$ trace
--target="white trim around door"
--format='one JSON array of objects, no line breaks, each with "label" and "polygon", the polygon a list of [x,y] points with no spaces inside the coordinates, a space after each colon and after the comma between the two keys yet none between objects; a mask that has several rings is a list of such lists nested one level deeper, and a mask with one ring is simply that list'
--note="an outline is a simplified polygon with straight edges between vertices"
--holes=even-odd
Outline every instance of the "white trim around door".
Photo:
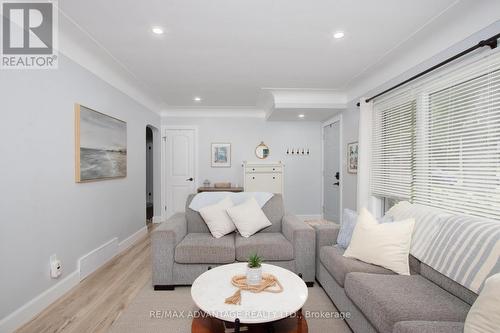
[{"label": "white trim around door", "polygon": [[324,182],[325,178],[324,161],[324,128],[329,125],[338,122],[339,124],[339,164],[340,168],[339,201],[339,221],[333,221],[340,224],[342,222],[343,210],[343,180],[344,160],[343,137],[343,126],[342,115],[341,113],[333,117],[322,123],[321,132],[321,166],[322,170],[321,193],[321,201],[322,205],[321,210],[323,215],[324,209]]},{"label": "white trim around door", "polygon": [[166,139],[167,131],[172,130],[194,130],[194,187],[195,189],[199,187],[199,171],[198,162],[199,156],[198,152],[199,142],[199,131],[198,126],[194,125],[166,125],[161,127],[161,134],[162,138],[161,143],[161,199],[162,207],[161,221],[166,221],[171,215],[167,208],[167,186],[168,186],[166,178],[167,159],[166,152]]}]

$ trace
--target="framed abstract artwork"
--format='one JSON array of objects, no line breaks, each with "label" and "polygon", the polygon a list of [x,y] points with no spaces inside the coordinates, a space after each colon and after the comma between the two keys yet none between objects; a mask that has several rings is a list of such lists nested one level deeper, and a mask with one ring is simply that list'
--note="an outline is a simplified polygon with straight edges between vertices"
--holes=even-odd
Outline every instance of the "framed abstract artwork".
[{"label": "framed abstract artwork", "polygon": [[75,174],[76,182],[85,182],[126,177],[127,173],[127,126],[126,122],[120,120],[96,111],[76,103],[75,108]]},{"label": "framed abstract artwork", "polygon": [[349,143],[347,146],[347,155],[348,153],[347,160],[347,172],[351,174],[357,174],[358,166],[358,142],[352,142],[354,143]]},{"label": "framed abstract artwork", "polygon": [[231,143],[212,143],[211,148],[211,167],[231,167]]}]

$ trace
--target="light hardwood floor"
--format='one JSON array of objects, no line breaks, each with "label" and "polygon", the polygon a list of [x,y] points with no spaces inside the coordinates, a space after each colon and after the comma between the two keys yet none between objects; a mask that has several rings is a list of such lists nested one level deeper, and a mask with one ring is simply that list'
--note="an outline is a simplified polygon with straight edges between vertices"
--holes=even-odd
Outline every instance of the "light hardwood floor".
[{"label": "light hardwood floor", "polygon": [[149,226],[148,234],[131,247],[110,261],[85,279],[68,293],[47,308],[35,318],[16,331],[16,333],[37,333],[60,332],[66,333],[107,332],[111,326],[115,322],[122,312],[145,284],[150,281],[152,272],[151,267],[150,235],[154,227]]}]

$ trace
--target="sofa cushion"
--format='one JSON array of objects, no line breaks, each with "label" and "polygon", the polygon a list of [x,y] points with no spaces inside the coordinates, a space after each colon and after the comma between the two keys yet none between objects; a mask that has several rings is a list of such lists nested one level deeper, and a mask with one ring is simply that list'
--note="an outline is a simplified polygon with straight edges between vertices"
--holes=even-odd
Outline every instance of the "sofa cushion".
[{"label": "sofa cushion", "polygon": [[454,322],[432,321],[405,321],[396,323],[392,332],[393,333],[423,333],[421,332],[430,333],[463,333],[464,329],[464,323],[460,322]]},{"label": "sofa cushion", "polygon": [[192,200],[196,194],[190,194],[186,201],[185,211],[187,223],[187,231],[190,233],[211,233],[207,225],[199,212],[192,210],[189,206]]},{"label": "sofa cushion", "polygon": [[227,196],[219,202],[213,205],[209,205],[204,207],[199,210],[200,214],[203,218],[209,228],[211,233],[215,238],[219,238],[230,233],[235,231],[236,228],[233,222],[227,213],[226,209],[233,207],[234,205],[229,196]]},{"label": "sofa cushion", "polygon": [[344,281],[347,273],[354,272],[359,272],[383,274],[396,274],[393,272],[385,268],[360,261],[356,259],[348,258],[343,256],[344,250],[338,246],[325,246],[320,249],[319,257],[320,255],[320,261],[341,287],[344,287]]},{"label": "sofa cushion", "polygon": [[[347,249],[350,243],[357,222],[358,216],[358,212],[345,208],[343,212],[343,215],[340,228],[337,239],[337,245],[343,249]],[[385,223],[389,223],[394,222],[393,216],[388,215],[384,215],[384,216],[376,219],[379,224]]]},{"label": "sofa cushion", "polygon": [[[260,231],[261,232],[281,232],[283,215],[284,217],[283,199],[281,194],[274,194],[262,208],[262,210],[272,224],[272,225]],[[185,211],[187,223],[187,230],[191,233],[209,233],[210,231],[199,212],[192,210],[189,206],[192,200],[196,194],[190,194],[186,201]]]},{"label": "sofa cushion", "polygon": [[421,262],[420,267],[421,267],[420,272],[422,276],[436,284],[445,290],[449,292],[471,305],[474,303],[478,296],[477,294],[435,270],[431,267]]},{"label": "sofa cushion", "polygon": [[416,221],[412,218],[391,223],[387,223],[379,224],[376,219],[367,209],[363,207],[358,217],[349,247],[345,251],[344,256],[384,267],[402,275],[410,275],[409,257],[412,233]]},{"label": "sofa cushion", "polygon": [[500,329],[500,272],[490,277],[486,280],[485,285],[476,301],[472,306],[465,321],[465,332],[470,333],[498,333]]},{"label": "sofa cushion", "polygon": [[343,215],[337,239],[337,245],[345,250],[349,246],[352,236],[357,220],[358,216],[357,212],[349,209],[345,208],[343,212]]},{"label": "sofa cushion", "polygon": [[294,259],[293,246],[281,233],[260,233],[255,234],[248,238],[243,237],[240,235],[236,235],[235,245],[236,249],[236,260],[241,261],[246,261],[250,255],[256,253],[263,257],[264,260],[269,261],[285,261]]},{"label": "sofa cushion", "polygon": [[399,275],[387,275],[360,273],[349,273],[345,280],[345,291],[347,295],[379,332],[392,332],[395,323],[402,321],[439,321],[464,322],[470,306],[461,300],[420,275],[403,276]]},{"label": "sofa cushion", "polygon": [[226,235],[220,238],[215,238],[209,233],[189,233],[177,246],[175,250],[175,261],[178,263],[192,264],[213,263],[223,264],[226,263],[231,263],[235,261],[235,257],[234,234]]},{"label": "sofa cushion", "polygon": [[284,214],[283,199],[281,194],[275,194],[262,208],[262,210],[272,224],[272,225],[260,231],[261,232],[281,232],[282,228],[282,221]]},{"label": "sofa cushion", "polygon": [[243,203],[239,205],[231,207],[226,210],[233,222],[240,235],[245,237],[249,237],[253,235],[264,228],[271,226],[272,224],[262,210],[254,197],[251,197]]}]

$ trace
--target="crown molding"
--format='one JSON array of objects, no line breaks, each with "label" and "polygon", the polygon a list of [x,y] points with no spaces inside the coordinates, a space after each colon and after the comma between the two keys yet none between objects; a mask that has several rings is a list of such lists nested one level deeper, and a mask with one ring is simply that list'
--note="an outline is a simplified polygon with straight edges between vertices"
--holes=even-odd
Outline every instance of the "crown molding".
[{"label": "crown molding", "polygon": [[331,89],[297,88],[263,88],[261,92],[259,101],[260,105],[265,106],[266,114],[266,120],[273,121],[285,121],[292,120],[297,121],[297,115],[300,113],[305,114],[307,120],[316,121],[320,121],[332,116],[340,110],[347,108],[347,95],[342,91]]},{"label": "crown molding", "polygon": [[327,89],[295,88],[263,88],[262,96],[267,97],[268,101],[265,104],[272,107],[269,110],[270,113],[280,109],[334,109],[345,108],[347,101],[347,97],[345,93],[339,90]]},{"label": "crown molding", "polygon": [[141,82],[135,75],[86,31],[81,27],[69,16],[59,8],[59,52],[68,58],[81,66],[151,111],[157,113],[166,106],[164,102],[150,94],[145,84]]}]

